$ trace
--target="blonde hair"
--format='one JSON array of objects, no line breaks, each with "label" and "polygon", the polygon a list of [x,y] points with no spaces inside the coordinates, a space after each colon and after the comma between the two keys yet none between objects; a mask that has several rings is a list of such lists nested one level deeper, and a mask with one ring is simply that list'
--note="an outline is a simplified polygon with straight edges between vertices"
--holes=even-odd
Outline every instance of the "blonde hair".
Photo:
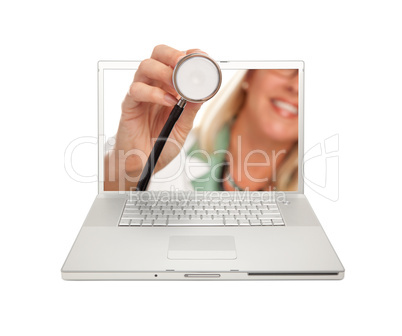
[{"label": "blonde hair", "polygon": [[[242,86],[245,77],[249,70],[239,70],[233,77],[220,91],[210,103],[202,115],[200,125],[194,130],[197,136],[200,149],[212,154],[214,147],[217,135],[224,125],[232,120],[239,112],[243,106],[246,97],[246,93]],[[276,190],[281,191],[298,190],[298,143],[297,140],[295,144],[288,153],[278,169],[276,185]]]}]

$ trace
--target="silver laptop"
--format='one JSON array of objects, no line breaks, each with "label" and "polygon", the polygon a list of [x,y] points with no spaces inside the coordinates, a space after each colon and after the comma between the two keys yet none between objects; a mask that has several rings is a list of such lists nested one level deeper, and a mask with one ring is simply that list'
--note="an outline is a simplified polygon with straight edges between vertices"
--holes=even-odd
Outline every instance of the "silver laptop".
[{"label": "silver laptop", "polygon": [[[105,155],[114,148],[115,136],[119,123],[121,102],[131,83],[140,61],[100,61],[98,65],[98,156],[99,160],[98,193],[61,270],[64,280],[239,280],[340,279],[344,278],[344,269],[304,194],[304,185],[302,176],[304,119],[303,103],[304,89],[304,63],[300,61],[217,61],[222,71],[222,85],[219,93],[201,107],[194,121],[194,126],[179,153],[168,165],[153,175],[147,191],[125,190],[124,184],[119,190],[111,190],[105,182]],[[256,128],[251,140],[240,136],[234,140],[233,133],[243,134],[238,122],[242,112],[234,112],[235,95],[243,95],[243,101],[236,104],[239,110],[250,105],[245,129]],[[250,150],[240,156],[232,155],[233,147],[242,148],[241,140],[248,144]],[[274,139],[270,147],[265,142],[260,145],[254,140],[266,135]],[[242,173],[232,167],[241,162],[245,168]],[[282,150],[279,146],[281,136],[288,141]],[[268,93],[265,101],[260,98],[265,89]],[[270,177],[266,178],[259,173],[269,171]],[[268,154],[266,149],[271,147],[277,151]],[[292,101],[284,96],[293,95]]]}]

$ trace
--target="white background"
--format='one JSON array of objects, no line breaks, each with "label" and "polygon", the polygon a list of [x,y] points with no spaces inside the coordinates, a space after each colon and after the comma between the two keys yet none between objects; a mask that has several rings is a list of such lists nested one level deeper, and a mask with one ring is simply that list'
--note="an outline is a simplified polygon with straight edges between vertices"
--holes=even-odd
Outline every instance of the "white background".
[{"label": "white background", "polygon": [[[1,315],[0,333],[4,335],[190,335],[244,335],[261,334],[284,335],[400,335],[402,331],[400,321],[401,284],[400,153],[402,53],[400,42],[402,26],[398,1],[314,1],[210,1],[129,1],[125,2],[39,1],[4,2],[0,5],[1,63],[0,75],[1,193],[0,259],[1,271],[0,303]],[[304,60],[306,64],[306,149],[335,134],[339,134],[339,200],[333,202],[310,190],[305,191],[346,269],[346,278],[341,281],[255,282],[67,282],[61,280],[60,269],[97,192],[96,183],[83,184],[72,180],[64,171],[64,150],[71,141],[80,136],[96,136],[97,85],[96,68],[99,59],[143,59],[149,57],[154,46],[161,43],[180,49],[201,48],[217,59],[237,59]],[[76,168],[83,174],[96,174],[95,149],[88,145],[77,153]]]}]

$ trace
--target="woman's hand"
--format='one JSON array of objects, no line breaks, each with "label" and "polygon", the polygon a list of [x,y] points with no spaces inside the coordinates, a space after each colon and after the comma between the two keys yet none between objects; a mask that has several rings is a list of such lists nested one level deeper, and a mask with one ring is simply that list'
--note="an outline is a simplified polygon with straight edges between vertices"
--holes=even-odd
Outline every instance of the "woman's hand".
[{"label": "woman's hand", "polygon": [[[172,77],[174,67],[183,56],[195,52],[201,52],[197,49],[193,49],[183,52],[164,45],[160,45],[154,48],[151,58],[142,61],[134,76],[134,80],[122,104],[122,112],[114,148],[105,158],[105,190],[128,190],[136,185],[146,161],[153,147],[154,143],[163,127],[173,107],[177,102],[179,97],[173,86]],[[188,134],[192,128],[195,116],[202,104],[188,102],[181,116],[175,125],[156,165],[155,171],[162,169],[178,154],[182,147]],[[114,156],[112,161],[111,156]]]}]

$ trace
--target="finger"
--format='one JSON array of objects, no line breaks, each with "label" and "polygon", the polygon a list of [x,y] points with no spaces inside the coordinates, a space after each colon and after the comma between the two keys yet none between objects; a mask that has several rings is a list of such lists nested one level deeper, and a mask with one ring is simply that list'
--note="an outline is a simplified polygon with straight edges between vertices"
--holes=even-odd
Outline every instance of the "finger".
[{"label": "finger", "polygon": [[173,72],[172,68],[154,59],[150,58],[145,60],[141,62],[137,71],[134,78],[134,81],[141,81],[149,85],[154,80],[164,83],[165,85],[173,87],[172,76]]},{"label": "finger", "polygon": [[184,111],[179,119],[176,124],[178,131],[188,132],[192,129],[193,125],[193,122],[197,113],[201,107],[203,103],[192,103],[188,102],[185,107]]},{"label": "finger", "polygon": [[181,57],[185,56],[185,53],[165,45],[158,45],[153,50],[151,58],[152,58],[169,66],[173,68],[174,68],[178,61]]},{"label": "finger", "polygon": [[199,49],[190,49],[185,52],[187,56],[188,55],[194,53],[202,53],[208,55],[207,53]]},{"label": "finger", "polygon": [[128,94],[128,97],[131,101],[131,105],[129,101],[128,104],[132,106],[126,106],[132,108],[142,102],[153,103],[165,106],[174,106],[177,102],[176,98],[171,95],[160,88],[148,85],[142,82],[134,82],[130,87]]},{"label": "finger", "polygon": [[158,83],[162,85],[159,86],[155,84],[157,83],[151,83],[150,85],[159,87],[160,88],[166,92],[170,93],[173,96],[177,98],[178,101],[180,99],[180,95],[176,92],[175,88],[170,85],[162,84],[164,83]]}]

